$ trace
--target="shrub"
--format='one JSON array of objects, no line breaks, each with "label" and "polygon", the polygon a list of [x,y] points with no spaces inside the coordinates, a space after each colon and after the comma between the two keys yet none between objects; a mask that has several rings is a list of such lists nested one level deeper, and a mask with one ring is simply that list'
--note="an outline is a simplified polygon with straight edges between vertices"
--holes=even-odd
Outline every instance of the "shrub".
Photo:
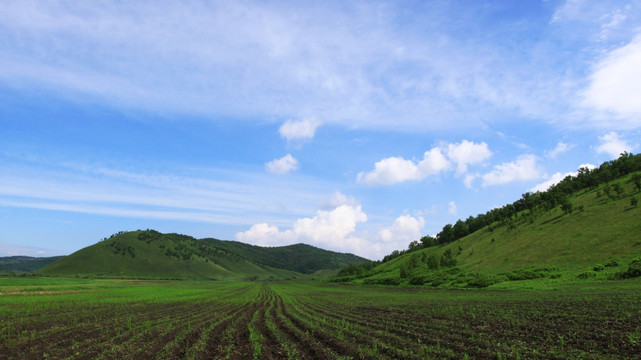
[{"label": "shrub", "polygon": [[582,279],[587,279],[596,277],[596,274],[593,272],[584,272],[577,275],[577,278]]},{"label": "shrub", "polygon": [[620,272],[616,274],[616,278],[621,279],[627,279],[632,278],[641,277],[641,258],[635,258],[629,265],[627,270],[623,272]]},{"label": "shrub", "polygon": [[598,264],[593,267],[593,271],[597,272],[600,271],[604,270],[605,266],[602,264]]},{"label": "shrub", "polygon": [[617,260],[616,259],[612,259],[608,261],[609,262],[605,264],[605,267],[617,267],[619,265]]},{"label": "shrub", "polygon": [[370,284],[391,285],[399,285],[401,281],[399,278],[385,278],[373,279],[369,278],[362,281],[366,284]]},{"label": "shrub", "polygon": [[470,275],[472,276],[468,279],[467,284],[468,287],[479,288],[483,288],[506,280],[506,277],[501,278],[501,277],[475,273]]},{"label": "shrub", "polygon": [[508,278],[507,279],[511,281],[526,280],[537,279],[546,277],[550,269],[546,268],[523,268],[515,270],[513,272],[502,274]]},{"label": "shrub", "polygon": [[409,284],[414,285],[421,285],[425,284],[426,280],[426,277],[424,276],[414,275],[410,277]]}]

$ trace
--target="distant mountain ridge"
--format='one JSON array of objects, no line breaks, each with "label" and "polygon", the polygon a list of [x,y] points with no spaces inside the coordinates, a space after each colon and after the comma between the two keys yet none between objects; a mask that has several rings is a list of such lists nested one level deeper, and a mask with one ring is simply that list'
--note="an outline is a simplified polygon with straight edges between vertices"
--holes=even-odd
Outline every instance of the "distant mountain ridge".
[{"label": "distant mountain ridge", "polygon": [[225,241],[211,238],[197,239],[190,236],[178,234],[164,234],[154,230],[140,230],[129,232],[120,232],[95,244],[82,249],[40,269],[37,273],[44,275],[111,277],[134,278],[199,279],[282,279],[303,278],[313,276],[325,276],[335,274],[341,268],[349,264],[360,264],[369,260],[351,254],[339,253],[321,249],[308,245],[300,244],[278,247],[261,247],[233,241]]},{"label": "distant mountain ridge", "polygon": [[7,257],[0,257],[0,271],[10,271],[27,272],[31,272],[35,271],[39,269],[64,257],[65,256],[43,257],[17,256],[11,256]]}]

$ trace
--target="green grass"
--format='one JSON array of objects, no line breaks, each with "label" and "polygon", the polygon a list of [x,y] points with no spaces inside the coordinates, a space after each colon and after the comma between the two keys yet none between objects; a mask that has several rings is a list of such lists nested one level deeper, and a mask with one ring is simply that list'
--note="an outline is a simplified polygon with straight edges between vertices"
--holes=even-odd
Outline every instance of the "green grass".
[{"label": "green grass", "polygon": [[608,359],[629,358],[641,351],[641,302],[639,281],[597,282],[586,284],[562,284],[553,291],[440,289],[339,284],[316,281],[243,282],[33,278],[0,278],[0,354],[7,359],[34,358],[157,358],[161,359],[184,358],[329,358],[344,359],[367,358],[387,359],[464,358],[588,358]]},{"label": "green grass", "polygon": [[[508,288],[516,286],[553,287],[561,283],[604,281],[618,272],[625,271],[632,260],[641,256],[641,207],[631,206],[631,198],[641,196],[631,182],[631,175],[612,182],[620,184],[625,190],[625,194],[619,198],[611,199],[604,195],[598,196],[603,187],[581,192],[570,198],[575,210],[570,214],[566,214],[558,207],[551,210],[535,210],[533,214],[528,211],[521,212],[506,225],[486,227],[449,244],[430,247],[406,254],[379,265],[363,276],[351,280],[357,282],[375,282],[396,281],[402,284],[410,284],[410,278],[400,279],[402,266],[410,267],[412,276],[439,277],[444,281],[438,286],[465,286],[466,277],[474,276],[500,281],[516,272],[537,271],[544,277],[536,280],[529,280],[521,285],[505,284],[496,286]],[[449,249],[457,262],[457,268],[434,271],[428,268],[425,260],[431,256],[439,257]],[[614,260],[619,266],[608,267],[594,272],[595,266],[608,264]],[[418,262],[418,266],[411,266],[412,256]]]}]

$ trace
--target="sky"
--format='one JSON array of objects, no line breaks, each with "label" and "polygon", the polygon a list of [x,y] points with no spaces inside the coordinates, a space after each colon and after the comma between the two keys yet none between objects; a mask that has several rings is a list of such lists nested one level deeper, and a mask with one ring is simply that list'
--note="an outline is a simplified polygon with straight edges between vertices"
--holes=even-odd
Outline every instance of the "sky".
[{"label": "sky", "polygon": [[312,2],[270,1],[104,1],[98,2],[9,0],[0,2],[0,256],[22,255],[47,256],[69,254],[119,231],[147,229],[271,246],[302,243],[377,260],[423,236],[437,234],[443,226],[518,200],[524,192],[542,191],[582,167],[597,166],[626,152],[641,151],[641,1],[334,1]]}]

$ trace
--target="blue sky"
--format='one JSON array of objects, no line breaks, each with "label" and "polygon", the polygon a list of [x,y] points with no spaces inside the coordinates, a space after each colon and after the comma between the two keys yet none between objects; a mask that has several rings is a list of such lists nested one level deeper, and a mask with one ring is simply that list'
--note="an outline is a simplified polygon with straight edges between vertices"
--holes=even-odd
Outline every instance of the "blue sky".
[{"label": "blue sky", "polygon": [[300,242],[377,259],[455,221],[517,200],[524,192],[544,189],[582,166],[599,165],[625,151],[637,153],[641,148],[641,1],[479,1],[177,2],[152,1],[120,2],[22,1],[0,2],[0,256],[19,254],[41,256],[68,254],[119,231],[145,228],[273,246]]}]

